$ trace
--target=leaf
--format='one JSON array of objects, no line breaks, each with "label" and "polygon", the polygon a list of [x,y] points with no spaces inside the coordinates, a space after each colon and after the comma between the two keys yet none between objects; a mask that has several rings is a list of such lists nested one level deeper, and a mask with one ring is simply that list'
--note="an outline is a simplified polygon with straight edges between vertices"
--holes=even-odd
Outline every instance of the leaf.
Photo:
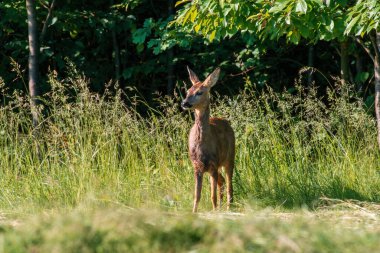
[{"label": "leaf", "polygon": [[70,37],[74,39],[77,37],[78,33],[78,31],[77,30],[74,30],[70,31]]},{"label": "leaf", "polygon": [[160,44],[161,40],[157,39],[152,39],[147,43],[147,47],[150,48],[157,46]]},{"label": "leaf", "polygon": [[306,4],[305,0],[298,0],[297,4],[296,5],[296,12],[300,12],[306,14],[307,10],[307,2]]},{"label": "leaf", "polygon": [[237,12],[239,8],[239,3],[236,3],[232,5],[235,11]]},{"label": "leaf", "polygon": [[185,25],[187,21],[191,15],[192,11],[192,8],[188,10],[185,15],[182,21],[182,25]]},{"label": "leaf", "polygon": [[275,1],[274,6],[270,8],[268,12],[271,13],[278,13],[283,11],[289,3],[290,2],[286,0],[284,1]]},{"label": "leaf", "polygon": [[318,7],[322,6],[325,2],[327,0],[309,0],[318,5]]},{"label": "leaf", "polygon": [[195,8],[193,12],[191,14],[190,18],[191,22],[194,22],[196,17],[197,17],[198,12],[196,8]]},{"label": "leaf", "polygon": [[369,95],[371,96],[368,96],[364,103],[365,103],[366,107],[369,108],[373,108],[375,99],[374,95]]},{"label": "leaf", "polygon": [[182,4],[187,2],[191,2],[191,0],[179,0],[181,1],[177,1],[175,4],[175,8],[176,7]]},{"label": "leaf", "polygon": [[150,29],[145,28],[141,28],[132,33],[132,39],[133,43],[138,44],[144,43],[147,36],[149,36],[151,32]]},{"label": "leaf", "polygon": [[54,55],[54,53],[51,49],[50,47],[40,47],[40,53],[42,53],[42,54],[47,56],[50,57]]},{"label": "leaf", "polygon": [[223,13],[226,18],[230,12],[231,12],[232,8],[229,4],[228,7],[223,8]]},{"label": "leaf", "polygon": [[201,24],[197,24],[194,28],[194,29],[197,34],[200,29],[201,27]]},{"label": "leaf", "polygon": [[331,20],[329,27],[329,31],[332,32],[334,28],[334,24],[335,25],[333,20]]},{"label": "leaf", "polygon": [[53,17],[51,20],[51,21],[49,25],[50,26],[54,25],[57,21],[59,19],[57,17]]},{"label": "leaf", "polygon": [[371,23],[367,26],[366,31],[367,35],[368,34],[372,31],[373,28],[374,30],[374,27],[379,27],[379,24],[377,23],[378,24],[372,23],[372,20]]},{"label": "leaf", "polygon": [[358,36],[360,35],[362,38],[364,35],[364,31],[365,27],[364,26],[360,27],[360,28],[356,33],[355,35]]},{"label": "leaf", "polygon": [[301,23],[298,27],[298,29],[300,33],[300,36],[301,34],[304,38],[308,38],[310,34],[310,32],[308,28],[309,26],[302,24]]},{"label": "leaf", "polygon": [[296,31],[290,31],[287,36],[288,36],[289,41],[292,43],[297,45],[299,42],[300,38],[300,34]]},{"label": "leaf", "polygon": [[149,18],[145,20],[143,26],[143,27],[148,28],[152,28],[154,25],[153,19],[151,18]]},{"label": "leaf", "polygon": [[350,34],[352,29],[356,24],[358,21],[360,17],[360,15],[357,16],[350,21],[346,28],[345,33],[346,34]]},{"label": "leaf", "polygon": [[291,21],[291,17],[290,12],[285,18],[285,23],[288,25],[290,25]]},{"label": "leaf", "polygon": [[362,72],[358,73],[355,77],[355,82],[364,83],[369,77],[369,72]]},{"label": "leaf", "polygon": [[211,43],[214,39],[216,34],[216,30],[213,30],[210,35],[209,38],[209,39]]}]

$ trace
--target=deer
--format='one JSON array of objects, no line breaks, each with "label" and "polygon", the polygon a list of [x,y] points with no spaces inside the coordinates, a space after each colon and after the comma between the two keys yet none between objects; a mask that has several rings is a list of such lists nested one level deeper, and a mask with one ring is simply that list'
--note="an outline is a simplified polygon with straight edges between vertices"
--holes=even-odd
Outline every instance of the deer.
[{"label": "deer", "polygon": [[[224,119],[214,117],[210,118],[210,89],[217,83],[220,72],[220,68],[216,68],[202,83],[196,74],[188,67],[187,68],[192,86],[187,91],[185,99],[182,101],[181,106],[184,110],[194,110],[195,122],[190,131],[188,147],[190,159],[194,168],[195,186],[193,209],[193,213],[197,212],[201,195],[203,176],[205,172],[209,172],[211,188],[211,199],[214,212],[217,208],[217,189],[219,194],[219,209],[221,209],[225,182],[227,186],[227,209],[228,211],[233,200],[233,191],[232,180],[234,167],[235,147],[235,137],[234,132],[229,122]],[[223,167],[226,178],[226,183],[221,173]]]}]

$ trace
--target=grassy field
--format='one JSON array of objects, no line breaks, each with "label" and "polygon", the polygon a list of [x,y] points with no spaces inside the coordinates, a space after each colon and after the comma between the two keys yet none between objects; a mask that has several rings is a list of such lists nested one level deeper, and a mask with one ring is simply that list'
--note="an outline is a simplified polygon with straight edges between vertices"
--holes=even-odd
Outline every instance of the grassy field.
[{"label": "grassy field", "polygon": [[0,219],[0,252],[134,252],[380,252],[379,240],[380,236],[380,205],[346,202],[338,202],[312,212],[305,210],[286,212],[273,209],[244,211],[244,214],[240,213],[207,212],[194,215],[184,212],[166,212],[141,209],[134,209],[118,206],[84,208],[83,205],[67,212],[59,211],[48,211],[41,214],[15,219]]},{"label": "grassy field", "polygon": [[[129,250],[139,252],[152,250],[165,252],[186,251],[213,251],[230,246],[237,251],[251,250],[277,252],[301,252],[340,251],[379,250],[375,239],[379,237],[379,230],[367,224],[370,216],[378,223],[379,213],[375,204],[370,215],[361,217],[357,228],[339,211],[318,209],[323,198],[344,200],[355,199],[363,203],[380,201],[379,152],[376,143],[375,122],[362,103],[347,86],[330,90],[322,103],[315,89],[303,90],[300,86],[292,94],[285,92],[242,93],[234,98],[227,98],[214,95],[212,103],[212,115],[229,119],[236,133],[237,144],[236,167],[234,180],[235,202],[232,212],[239,213],[238,217],[231,218],[232,214],[207,213],[211,208],[208,183],[204,186],[200,210],[204,214],[199,217],[190,215],[193,192],[193,171],[187,154],[187,136],[193,120],[191,114],[180,112],[179,97],[171,98],[157,96],[153,106],[139,97],[126,97],[118,91],[101,96],[88,92],[86,79],[75,72],[71,78],[59,81],[53,76],[49,77],[52,89],[46,97],[47,115],[36,130],[32,131],[27,100],[23,94],[4,95],[9,102],[0,108],[0,214],[3,218],[0,229],[0,245],[5,244],[5,252],[104,252]],[[347,217],[356,216],[355,212],[367,213],[362,203],[347,211]],[[289,218],[280,214],[284,210],[293,210]],[[306,215],[298,210],[313,210]],[[274,210],[264,212],[269,207]]]}]

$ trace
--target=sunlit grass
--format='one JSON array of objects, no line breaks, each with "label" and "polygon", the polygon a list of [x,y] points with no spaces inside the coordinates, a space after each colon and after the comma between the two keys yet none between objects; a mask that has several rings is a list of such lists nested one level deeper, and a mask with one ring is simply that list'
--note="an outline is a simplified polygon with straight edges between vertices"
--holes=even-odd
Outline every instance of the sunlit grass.
[{"label": "sunlit grass", "polygon": [[[103,96],[90,93],[87,88],[87,81],[76,72],[71,78],[59,81],[53,76],[49,77],[53,90],[45,97],[48,110],[37,131],[33,135],[26,98],[21,94],[13,94],[9,99],[11,103],[0,108],[0,188],[0,208],[4,210],[36,210],[49,208],[74,207],[90,198],[102,203],[117,203],[125,206],[190,211],[193,195],[193,169],[188,158],[187,147],[188,132],[193,121],[190,114],[179,111],[179,98],[160,97],[156,102],[159,107],[152,108],[139,98],[128,98],[128,107],[122,99],[122,95],[118,90],[115,95],[108,92]],[[355,199],[373,201],[380,201],[379,155],[375,138],[375,123],[362,104],[347,87],[328,92],[327,106],[318,99],[315,89],[305,90],[299,87],[294,95],[285,92],[277,94],[269,90],[261,94],[243,93],[233,98],[214,97],[212,103],[212,115],[224,117],[230,121],[235,131],[237,141],[236,164],[234,180],[235,196],[235,210],[242,211],[248,205],[254,204],[291,207],[312,206],[314,201],[322,196],[343,199]],[[208,184],[205,183],[200,209],[204,211],[211,209]],[[144,117],[138,112],[137,107],[144,108]]]},{"label": "sunlit grass", "polygon": [[21,220],[0,221],[0,248],[7,252],[150,252],[330,252],[378,252],[380,248],[378,241],[380,234],[379,207],[368,205],[363,207],[353,203],[344,202],[312,213],[306,210],[300,210],[296,212],[282,212],[274,210],[248,211],[244,214],[208,212],[197,215],[181,212],[165,212],[149,209],[132,210],[128,208],[112,205],[107,207],[93,206],[88,209],[88,204],[83,207],[79,206],[70,212],[62,211],[45,212],[32,217],[25,217]]}]

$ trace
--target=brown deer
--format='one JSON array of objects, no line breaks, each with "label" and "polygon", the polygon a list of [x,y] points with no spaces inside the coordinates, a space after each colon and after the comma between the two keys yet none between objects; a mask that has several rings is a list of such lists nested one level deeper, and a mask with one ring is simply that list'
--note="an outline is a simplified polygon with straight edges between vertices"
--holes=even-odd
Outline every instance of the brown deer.
[{"label": "brown deer", "polygon": [[187,92],[187,94],[181,105],[183,109],[193,109],[195,112],[195,123],[191,129],[189,139],[189,154],[194,168],[195,180],[195,194],[194,199],[193,212],[197,212],[198,206],[201,196],[203,175],[206,171],[210,174],[211,190],[211,198],[214,211],[217,206],[217,198],[216,191],[218,188],[219,196],[219,207],[221,207],[225,180],[221,174],[221,168],[224,167],[227,181],[227,208],[228,210],[233,198],[232,178],[233,174],[235,150],[235,141],[234,132],[228,121],[220,118],[210,118],[210,90],[216,83],[219,77],[220,69],[218,68],[207,77],[202,83],[195,73],[189,67],[188,70],[192,86]]}]

